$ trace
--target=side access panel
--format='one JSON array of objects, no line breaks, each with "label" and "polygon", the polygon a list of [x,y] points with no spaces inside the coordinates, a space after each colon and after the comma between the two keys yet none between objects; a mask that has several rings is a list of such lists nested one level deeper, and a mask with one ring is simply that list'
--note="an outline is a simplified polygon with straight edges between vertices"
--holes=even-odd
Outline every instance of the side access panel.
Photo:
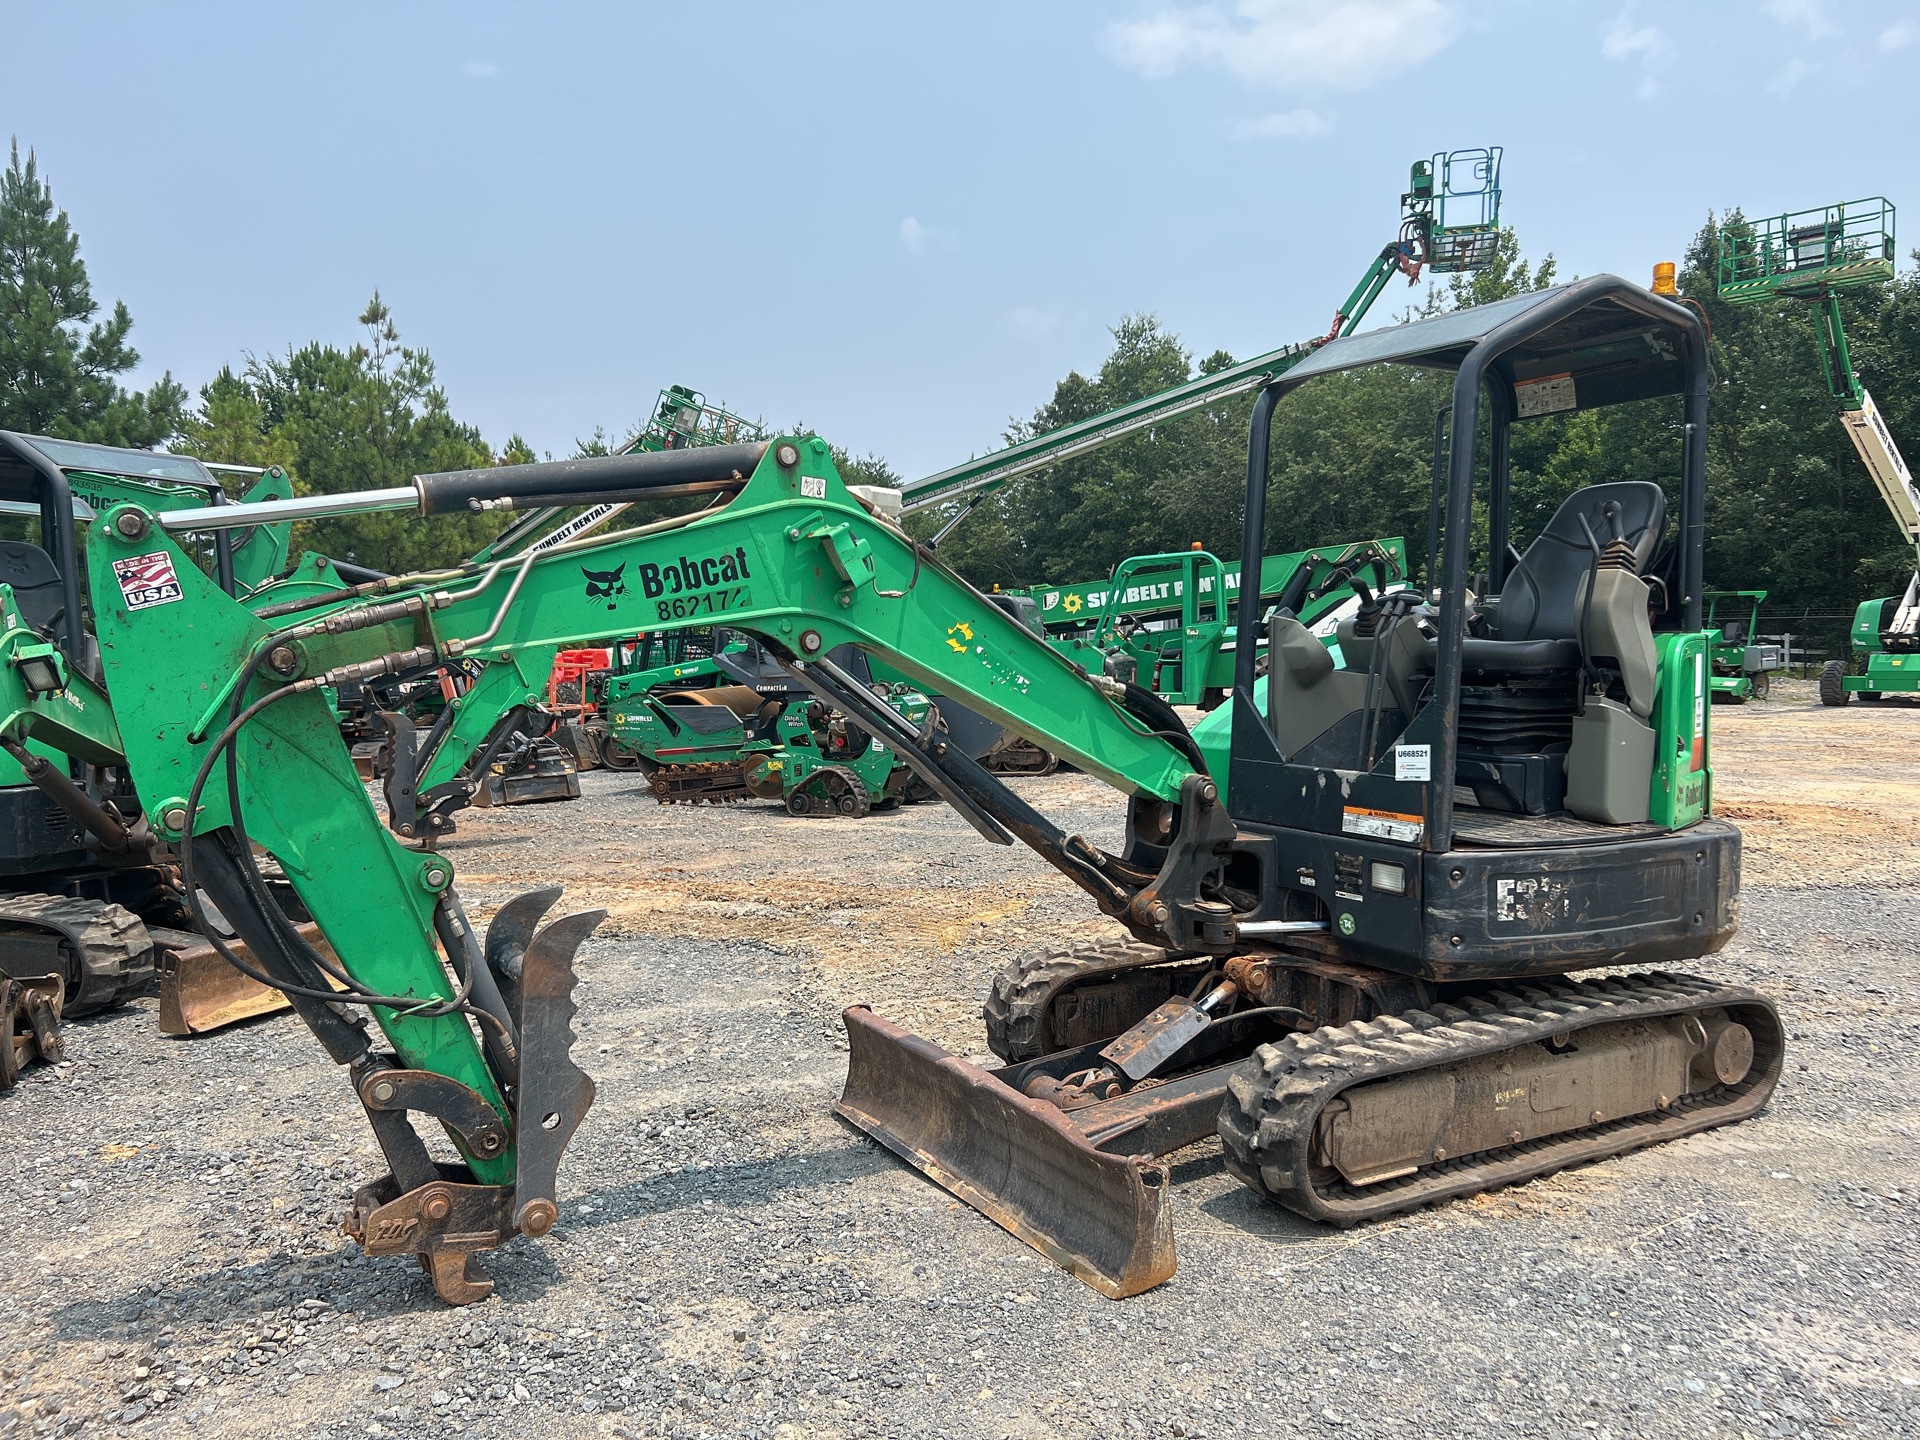
[{"label": "side access panel", "polygon": [[1663,964],[1694,959],[1721,949],[1737,930],[1740,835],[1730,823],[1710,819],[1679,833],[1592,847],[1457,850],[1425,857],[1428,925],[1424,946],[1428,979],[1466,980],[1554,974],[1590,966]]}]

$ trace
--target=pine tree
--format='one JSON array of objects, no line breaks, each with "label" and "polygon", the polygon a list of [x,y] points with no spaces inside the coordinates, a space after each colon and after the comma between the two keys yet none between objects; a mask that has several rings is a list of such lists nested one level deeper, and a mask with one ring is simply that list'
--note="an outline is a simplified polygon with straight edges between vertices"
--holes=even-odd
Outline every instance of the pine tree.
[{"label": "pine tree", "polygon": [[127,343],[133,320],[124,302],[115,301],[110,317],[101,323],[77,237],[66,212],[57,209],[31,149],[23,164],[15,138],[9,167],[0,177],[0,428],[136,447],[153,447],[180,429],[187,392],[166,373],[147,393],[128,392],[117,380],[138,365],[139,354]]},{"label": "pine tree", "polygon": [[[201,391],[201,406],[183,422],[182,450],[207,459],[287,468],[299,494],[333,494],[406,485],[414,474],[499,464],[476,428],[453,419],[428,352],[404,345],[390,310],[377,291],[359,318],[366,338],[347,349],[316,341],[273,358],[249,357],[243,373],[224,370]],[[391,573],[458,562],[483,545],[504,523],[500,515],[459,515],[424,522],[408,512],[331,518],[298,527],[294,546]],[[525,463],[535,457],[523,438],[510,439],[504,463]]]}]

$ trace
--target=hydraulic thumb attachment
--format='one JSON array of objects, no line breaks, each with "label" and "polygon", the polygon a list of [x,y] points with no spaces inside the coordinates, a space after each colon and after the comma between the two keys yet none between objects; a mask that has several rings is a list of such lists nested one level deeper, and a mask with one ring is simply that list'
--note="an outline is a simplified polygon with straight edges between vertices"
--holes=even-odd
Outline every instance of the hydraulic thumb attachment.
[{"label": "hydraulic thumb attachment", "polygon": [[[570,915],[535,928],[560,891],[537,891],[503,907],[484,944],[474,937],[451,891],[443,895],[439,927],[483,1022],[484,1050],[508,1113],[473,1087],[375,1047],[365,1019],[346,1004],[349,994],[323,998],[339,974],[301,943],[284,913],[252,883],[229,832],[217,832],[197,842],[195,876],[261,968],[254,978],[277,985],[335,1062],[346,1067],[390,1172],[358,1190],[342,1228],[372,1256],[416,1253],[443,1301],[462,1305],[486,1298],[493,1285],[473,1257],[520,1234],[542,1237],[558,1219],[557,1172],[562,1155],[595,1096],[594,1083],[571,1061],[575,953],[606,914],[604,910]],[[434,1161],[411,1119],[415,1115],[441,1124],[463,1155],[461,1162]],[[485,1183],[465,1157],[496,1164],[512,1160],[511,1183]]]},{"label": "hydraulic thumb attachment", "polygon": [[950,742],[933,709],[924,727],[914,727],[833,661],[779,662],[818,695],[894,745],[904,762],[991,842],[1005,845],[1018,838],[1087,892],[1105,913],[1123,923],[1138,939],[1179,952],[1229,952],[1237,939],[1232,907],[1223,900],[1203,897],[1237,831],[1220,800],[1216,783],[1202,772],[1191,775],[1182,783],[1177,815],[1158,814],[1168,808],[1152,801],[1154,835],[1146,836],[1140,815],[1132,816],[1127,860],[1107,853],[1077,835],[1068,835],[958,746]]}]

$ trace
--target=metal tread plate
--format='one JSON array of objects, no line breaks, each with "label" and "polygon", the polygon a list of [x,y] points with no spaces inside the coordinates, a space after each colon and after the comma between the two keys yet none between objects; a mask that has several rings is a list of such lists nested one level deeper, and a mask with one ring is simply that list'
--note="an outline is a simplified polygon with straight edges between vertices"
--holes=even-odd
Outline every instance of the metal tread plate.
[{"label": "metal tread plate", "polygon": [[1597,841],[1611,842],[1664,836],[1674,832],[1654,822],[1620,825],[1588,821],[1564,812],[1544,815],[1525,815],[1458,805],[1454,813],[1454,838],[1459,843],[1490,848],[1523,848],[1591,845]]}]

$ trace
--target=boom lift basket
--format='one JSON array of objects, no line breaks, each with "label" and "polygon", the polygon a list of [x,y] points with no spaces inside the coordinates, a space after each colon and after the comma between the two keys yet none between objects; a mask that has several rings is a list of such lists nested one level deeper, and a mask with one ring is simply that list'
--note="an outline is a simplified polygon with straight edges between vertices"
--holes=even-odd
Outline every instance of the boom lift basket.
[{"label": "boom lift basket", "polygon": [[1718,295],[1728,303],[1753,303],[1780,296],[1814,300],[1839,290],[1893,281],[1897,266],[1894,205],[1879,196],[1866,199],[1784,214],[1748,224],[1730,223],[1721,227],[1718,260]]},{"label": "boom lift basket", "polygon": [[1427,268],[1436,273],[1472,272],[1491,262],[1498,242],[1499,178],[1502,147],[1482,147],[1435,155],[1430,167],[1433,184],[1432,229]]}]

